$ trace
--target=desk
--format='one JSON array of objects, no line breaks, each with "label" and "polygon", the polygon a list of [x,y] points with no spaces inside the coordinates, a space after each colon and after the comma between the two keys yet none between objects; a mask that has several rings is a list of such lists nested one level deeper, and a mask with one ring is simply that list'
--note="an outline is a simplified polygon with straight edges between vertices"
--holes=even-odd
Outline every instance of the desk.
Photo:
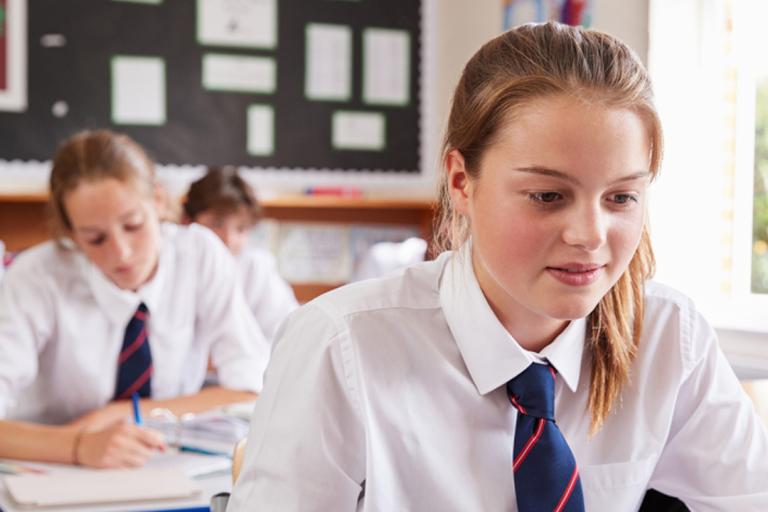
[{"label": "desk", "polygon": [[0,478],[0,509],[4,512],[32,512],[36,511],[65,512],[133,512],[152,510],[170,510],[206,506],[210,505],[210,498],[220,492],[231,492],[231,477],[230,472],[223,474],[218,474],[193,479],[201,484],[202,491],[199,496],[193,499],[153,501],[139,501],[128,504],[104,504],[89,506],[32,508],[20,507],[14,504],[8,494]]}]

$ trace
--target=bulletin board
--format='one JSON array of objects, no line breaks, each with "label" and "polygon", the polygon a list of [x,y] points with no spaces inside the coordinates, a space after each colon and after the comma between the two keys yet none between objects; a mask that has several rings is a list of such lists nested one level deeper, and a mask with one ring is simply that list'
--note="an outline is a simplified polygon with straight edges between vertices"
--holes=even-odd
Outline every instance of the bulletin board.
[{"label": "bulletin board", "polygon": [[[138,140],[161,165],[233,165],[284,170],[333,169],[348,171],[379,171],[411,174],[420,172],[421,124],[421,1],[411,0],[0,0],[0,7],[10,2],[26,6],[26,42],[27,76],[24,107],[13,109],[0,107],[0,160],[50,160],[58,142],[77,130],[105,127],[124,132]],[[5,41],[0,34],[0,50]]]}]

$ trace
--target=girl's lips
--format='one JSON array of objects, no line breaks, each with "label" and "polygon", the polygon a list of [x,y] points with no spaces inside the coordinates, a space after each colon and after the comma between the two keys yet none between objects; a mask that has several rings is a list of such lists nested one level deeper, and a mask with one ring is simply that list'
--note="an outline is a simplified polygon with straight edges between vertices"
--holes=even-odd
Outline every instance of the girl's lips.
[{"label": "girl's lips", "polygon": [[569,264],[562,267],[547,267],[546,270],[550,275],[562,283],[571,286],[585,286],[593,283],[601,276],[604,269],[604,265],[586,264]]}]

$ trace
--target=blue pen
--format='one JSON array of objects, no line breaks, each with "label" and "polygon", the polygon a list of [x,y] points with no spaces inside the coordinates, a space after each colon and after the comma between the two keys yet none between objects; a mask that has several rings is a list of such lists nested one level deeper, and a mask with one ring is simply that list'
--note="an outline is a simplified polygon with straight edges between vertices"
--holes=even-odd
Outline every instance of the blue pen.
[{"label": "blue pen", "polygon": [[222,456],[226,457],[231,458],[231,454],[223,452],[219,452],[195,447],[186,445],[178,445],[178,451],[182,452],[214,456]]},{"label": "blue pen", "polygon": [[131,397],[132,397],[133,411],[134,416],[135,424],[141,426],[143,422],[142,421],[141,413],[139,404],[140,398],[138,393],[134,392]]}]

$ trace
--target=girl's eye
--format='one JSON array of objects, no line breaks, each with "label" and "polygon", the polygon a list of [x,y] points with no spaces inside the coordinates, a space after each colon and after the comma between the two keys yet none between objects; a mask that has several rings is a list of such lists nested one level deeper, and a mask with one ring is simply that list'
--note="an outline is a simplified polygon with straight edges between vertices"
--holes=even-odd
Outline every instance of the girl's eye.
[{"label": "girl's eye", "polygon": [[143,225],[143,223],[138,223],[134,224],[129,224],[125,225],[125,230],[130,232],[140,230]]},{"label": "girl's eye", "polygon": [[635,202],[634,203],[638,202],[637,196],[632,194],[614,194],[611,199],[615,204],[624,205]]},{"label": "girl's eye", "polygon": [[563,196],[557,192],[534,192],[529,194],[529,199],[534,202],[541,203],[552,203],[556,201],[561,200]]},{"label": "girl's eye", "polygon": [[86,241],[87,244],[93,246],[98,246],[102,244],[105,240],[105,236],[98,236],[98,237],[87,240]]}]

